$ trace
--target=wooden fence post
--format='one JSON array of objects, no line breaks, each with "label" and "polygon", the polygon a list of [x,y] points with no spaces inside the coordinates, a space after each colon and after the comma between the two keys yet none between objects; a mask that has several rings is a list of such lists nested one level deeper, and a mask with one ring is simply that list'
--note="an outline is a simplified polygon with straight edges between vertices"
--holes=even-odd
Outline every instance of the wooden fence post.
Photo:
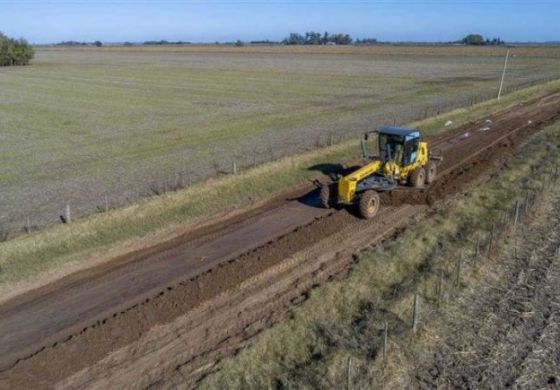
[{"label": "wooden fence post", "polygon": [[232,172],[234,175],[237,174],[237,165],[235,161],[233,161],[232,166]]},{"label": "wooden fence post", "polygon": [[480,234],[477,234],[477,239],[475,245],[475,263],[479,262],[478,261],[480,248],[480,241],[481,237]]},{"label": "wooden fence post", "polygon": [[347,362],[347,390],[350,390],[351,386],[351,358],[349,355]]},{"label": "wooden fence post", "polygon": [[438,306],[439,306],[443,297],[443,269],[440,269],[439,273],[438,286],[438,291],[437,302]]},{"label": "wooden fence post", "polygon": [[387,348],[388,330],[388,324],[385,320],[384,326],[383,337],[383,346],[382,350],[383,354],[383,361],[386,361],[387,357]]},{"label": "wooden fence post", "polygon": [[520,201],[518,200],[516,200],[515,210],[514,221],[514,228],[517,224],[519,215]]},{"label": "wooden fence post", "polygon": [[493,228],[490,235],[490,239],[489,241],[487,253],[487,257],[489,257],[491,253],[493,247],[494,235],[494,228]]},{"label": "wooden fence post", "polygon": [[70,205],[68,204],[66,205],[65,214],[65,223],[69,224],[70,222],[71,224],[71,212]]},{"label": "wooden fence post", "polygon": [[418,324],[419,310],[418,293],[416,292],[415,291],[413,305],[413,310],[412,327],[413,333],[416,333]]},{"label": "wooden fence post", "polygon": [[456,287],[459,287],[460,285],[460,281],[462,266],[462,253],[460,253],[458,259],[457,257],[456,272],[455,283]]}]

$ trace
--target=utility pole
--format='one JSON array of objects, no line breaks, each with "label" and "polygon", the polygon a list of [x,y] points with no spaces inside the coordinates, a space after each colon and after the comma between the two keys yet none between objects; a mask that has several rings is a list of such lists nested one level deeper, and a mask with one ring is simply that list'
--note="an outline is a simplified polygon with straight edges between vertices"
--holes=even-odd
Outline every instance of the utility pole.
[{"label": "utility pole", "polygon": [[497,99],[500,100],[505,76],[507,65],[510,49],[508,49],[506,54],[503,71],[500,84],[499,90],[498,94]]}]

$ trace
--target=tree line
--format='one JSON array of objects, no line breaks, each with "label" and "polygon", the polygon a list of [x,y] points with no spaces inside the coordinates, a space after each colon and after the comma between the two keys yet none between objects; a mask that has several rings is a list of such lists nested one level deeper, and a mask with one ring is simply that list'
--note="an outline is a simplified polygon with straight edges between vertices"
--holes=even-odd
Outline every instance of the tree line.
[{"label": "tree line", "polygon": [[479,34],[469,34],[459,42],[467,45],[471,45],[480,46],[485,45],[496,46],[505,45],[505,42],[498,37],[493,39],[485,38]]},{"label": "tree line", "polygon": [[68,41],[63,41],[55,44],[55,46],[91,46],[102,47],[103,45],[102,41],[97,40],[93,42]]},{"label": "tree line", "polygon": [[290,33],[288,37],[281,42],[288,45],[325,45],[330,44],[345,45],[350,45],[353,41],[352,37],[348,34],[341,33],[335,34],[329,34],[327,31],[323,34],[316,32],[307,32],[303,35],[298,33]]},{"label": "tree line", "polygon": [[10,38],[0,32],[0,66],[28,65],[34,54],[34,49],[23,39],[16,39]]},{"label": "tree line", "polygon": [[[248,44],[253,45],[334,45],[408,45],[466,45],[481,46],[485,45],[492,46],[497,46],[507,44],[500,38],[485,38],[479,34],[470,34],[461,39],[453,41],[431,42],[405,41],[401,42],[381,41],[375,38],[354,39],[349,34],[341,33],[331,34],[327,32],[322,34],[318,32],[311,31],[304,34],[296,33],[290,33],[289,36],[281,41],[267,40],[255,40],[247,42],[241,40],[225,42],[215,42],[216,45],[232,45],[240,47],[244,46]],[[148,41],[133,43],[128,41],[123,43],[124,46],[148,45],[189,45],[194,43],[186,41],[148,40]],[[88,42],[64,41],[55,45],[66,46],[95,46],[100,47],[103,45],[101,41]]]}]

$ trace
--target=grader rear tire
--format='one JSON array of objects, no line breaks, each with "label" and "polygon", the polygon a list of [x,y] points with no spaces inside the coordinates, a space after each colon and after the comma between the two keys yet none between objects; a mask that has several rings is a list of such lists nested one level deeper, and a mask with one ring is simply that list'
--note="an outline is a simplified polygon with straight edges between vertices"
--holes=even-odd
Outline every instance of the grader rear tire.
[{"label": "grader rear tire", "polygon": [[437,166],[435,162],[434,161],[430,161],[427,166],[426,178],[426,182],[427,184],[431,184],[435,179],[437,175]]},{"label": "grader rear tire", "polygon": [[412,173],[409,180],[411,186],[417,188],[423,188],[425,183],[426,178],[426,174],[424,168],[420,167],[417,167]]},{"label": "grader rear tire", "polygon": [[358,209],[360,217],[366,219],[370,219],[374,217],[377,213],[380,207],[380,199],[378,193],[372,190],[365,192],[361,194],[358,204]]}]

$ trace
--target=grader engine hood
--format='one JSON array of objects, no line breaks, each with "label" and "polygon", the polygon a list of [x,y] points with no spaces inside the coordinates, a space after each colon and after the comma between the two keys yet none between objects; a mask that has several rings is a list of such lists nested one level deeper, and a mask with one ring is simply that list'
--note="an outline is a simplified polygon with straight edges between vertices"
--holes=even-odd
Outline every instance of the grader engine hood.
[{"label": "grader engine hood", "polygon": [[380,170],[382,166],[382,161],[374,161],[366,165],[352,173],[346,176],[339,180],[338,187],[338,195],[340,203],[349,204],[353,202],[354,196],[356,192],[356,188],[359,182],[360,181],[372,175]]}]

